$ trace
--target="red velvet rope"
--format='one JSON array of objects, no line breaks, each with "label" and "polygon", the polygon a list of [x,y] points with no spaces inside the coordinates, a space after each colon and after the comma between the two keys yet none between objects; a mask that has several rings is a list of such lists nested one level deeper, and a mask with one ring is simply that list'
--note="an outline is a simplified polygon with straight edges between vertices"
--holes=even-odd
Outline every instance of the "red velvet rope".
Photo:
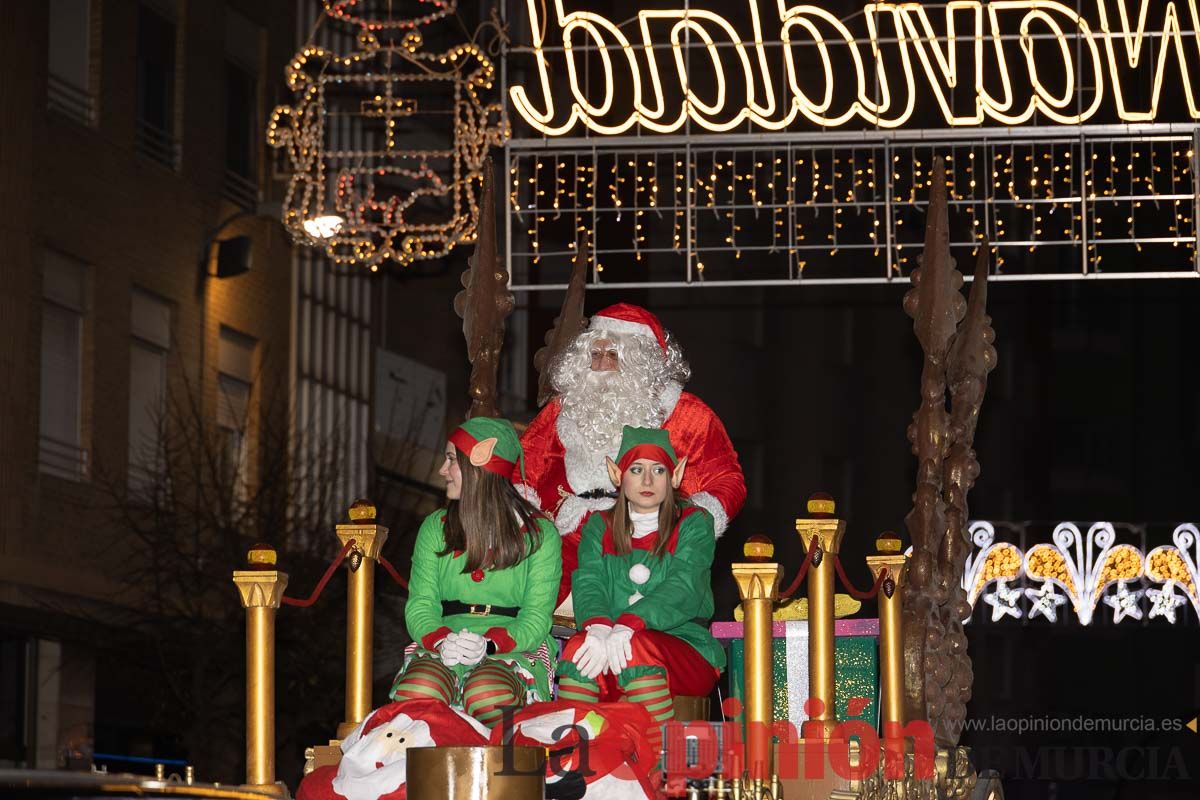
[{"label": "red velvet rope", "polygon": [[781,595],[780,599],[790,599],[802,583],[813,560],[819,546],[819,542],[818,537],[814,536],[808,548],[806,557],[793,581]]},{"label": "red velvet rope", "polygon": [[402,576],[398,572],[392,564],[384,557],[381,555],[377,558],[380,564],[397,584],[401,586],[404,590],[408,591],[408,581]]},{"label": "red velvet rope", "polygon": [[320,596],[335,571],[344,560],[354,545],[356,540],[350,539],[344,546],[328,567],[313,591],[307,599],[303,600],[284,596],[280,599],[282,603],[291,606],[305,608],[312,606]]},{"label": "red velvet rope", "polygon": [[888,573],[886,568],[882,569],[871,588],[865,592],[857,589],[851,582],[847,576],[840,560],[835,554],[833,557],[835,563],[837,574],[847,592],[856,599],[863,600],[871,599],[876,597],[883,582],[886,578]]}]

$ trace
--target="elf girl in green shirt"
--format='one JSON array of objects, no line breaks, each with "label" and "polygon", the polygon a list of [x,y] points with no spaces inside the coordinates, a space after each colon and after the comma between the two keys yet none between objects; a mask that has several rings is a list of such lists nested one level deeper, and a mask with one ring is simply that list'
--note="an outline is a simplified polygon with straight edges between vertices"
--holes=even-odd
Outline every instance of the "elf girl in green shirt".
[{"label": "elf girl in green shirt", "polygon": [[505,419],[475,417],[460,425],[450,436],[440,474],[446,479],[447,508],[429,514],[420,528],[414,548],[405,617],[414,645],[390,693],[393,700],[434,698],[458,705],[489,728],[500,720],[503,707],[550,699],[554,644],[549,632],[561,573],[560,538],[552,522],[517,493],[510,479],[519,463],[523,467],[523,453],[513,425]]},{"label": "elf girl in green shirt", "polygon": [[725,662],[724,651],[708,631],[714,607],[710,576],[715,546],[713,518],[707,511],[689,503],[679,492],[687,460],[677,458],[666,430],[625,426],[617,461],[608,460],[610,479],[620,492],[614,510],[593,514],[583,526],[578,566],[573,579],[574,609],[580,632],[567,643],[559,664],[559,698],[590,701],[624,699],[642,704],[658,723],[673,719],[673,695],[707,696],[715,686]]}]

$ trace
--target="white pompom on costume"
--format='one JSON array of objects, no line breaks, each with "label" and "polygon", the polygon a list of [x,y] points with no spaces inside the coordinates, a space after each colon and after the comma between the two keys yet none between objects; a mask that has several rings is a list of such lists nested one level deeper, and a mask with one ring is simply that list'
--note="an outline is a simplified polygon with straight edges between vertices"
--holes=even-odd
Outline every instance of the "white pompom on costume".
[{"label": "white pompom on costume", "polygon": [[631,581],[639,586],[644,584],[649,580],[650,574],[649,568],[644,563],[638,563],[630,567],[628,574]]}]

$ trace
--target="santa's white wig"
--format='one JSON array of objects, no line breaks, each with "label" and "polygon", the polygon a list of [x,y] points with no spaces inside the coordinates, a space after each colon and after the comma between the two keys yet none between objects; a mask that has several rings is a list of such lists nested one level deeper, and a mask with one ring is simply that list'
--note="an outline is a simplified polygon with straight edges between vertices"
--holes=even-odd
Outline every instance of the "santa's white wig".
[{"label": "santa's white wig", "polygon": [[[596,452],[616,452],[623,426],[662,427],[667,411],[661,402],[665,391],[674,384],[681,386],[690,378],[690,368],[681,349],[670,333],[664,332],[664,347],[652,336],[609,330],[602,326],[580,333],[552,364],[551,381],[562,402],[562,413],[576,424],[590,447]],[[591,352],[595,343],[602,339],[612,341],[618,353],[618,367],[616,373],[591,370]]]}]

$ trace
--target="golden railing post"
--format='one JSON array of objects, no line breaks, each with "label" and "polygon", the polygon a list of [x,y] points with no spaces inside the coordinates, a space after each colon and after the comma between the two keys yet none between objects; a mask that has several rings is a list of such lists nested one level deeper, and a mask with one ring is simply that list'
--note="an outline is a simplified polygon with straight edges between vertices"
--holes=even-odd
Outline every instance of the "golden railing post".
[{"label": "golden railing post", "polygon": [[337,525],[336,534],[343,547],[352,539],[355,543],[347,558],[349,570],[347,602],[345,719],[338,727],[337,735],[340,740],[351,732],[372,710],[372,683],[374,584],[375,565],[388,534],[388,529],[375,524],[376,509],[368,500],[357,500],[349,510],[350,523]]},{"label": "golden railing post", "polygon": [[746,764],[750,779],[767,780],[774,775],[772,748],[773,701],[772,632],[773,607],[779,596],[782,566],[768,561],[773,555],[773,545],[763,537],[755,536],[746,542],[744,552],[747,562],[732,564],[732,574],[738,586],[744,611],[743,633],[745,646],[745,686]]},{"label": "golden railing post", "polygon": [[286,795],[286,790],[275,778],[275,616],[288,582],[288,575],[275,569],[276,551],[268,545],[256,545],[248,553],[249,569],[234,571],[233,580],[246,612],[246,750],[247,757],[246,781],[249,786]]},{"label": "golden railing post", "polygon": [[906,570],[906,558],[902,551],[901,541],[892,531],[886,531],[876,541],[877,554],[866,557],[866,561],[874,579],[878,580],[880,573],[886,569],[887,574],[879,590],[878,599],[880,626],[880,663],[882,700],[881,717],[886,738],[889,722],[904,726],[903,646],[902,629],[903,587]]},{"label": "golden railing post", "polygon": [[815,539],[820,551],[812,560],[806,579],[809,603],[809,627],[810,695],[821,702],[820,712],[810,719],[821,724],[827,739],[837,724],[835,700],[835,646],[834,631],[835,559],[845,532],[845,521],[834,518],[836,507],[832,498],[822,494],[814,494],[807,502],[809,517],[797,519],[795,525],[806,553]]}]

